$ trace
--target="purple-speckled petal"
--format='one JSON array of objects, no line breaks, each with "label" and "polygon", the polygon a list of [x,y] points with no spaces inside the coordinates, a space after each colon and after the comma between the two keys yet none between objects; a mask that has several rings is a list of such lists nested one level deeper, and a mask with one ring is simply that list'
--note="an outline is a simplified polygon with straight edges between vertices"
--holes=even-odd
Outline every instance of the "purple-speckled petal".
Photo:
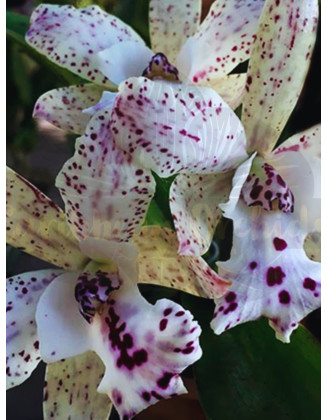
[{"label": "purple-speckled petal", "polygon": [[177,1],[167,0],[151,0],[149,8],[149,19],[151,44],[153,51],[165,54],[172,63],[175,63],[176,58],[181,48],[187,39],[195,33],[199,27],[201,14],[201,0],[181,0]]},{"label": "purple-speckled petal", "polygon": [[49,269],[21,274],[7,279],[6,296],[6,351],[7,355],[6,360],[7,389],[19,385],[29,377],[40,361],[39,342],[36,326],[35,319],[36,306],[41,295],[50,282],[63,272],[60,270]]},{"label": "purple-speckled petal", "polygon": [[45,261],[67,270],[72,270],[79,269],[85,265],[87,259],[81,252],[68,224],[64,213],[58,206],[31,183],[11,169],[7,167],[7,191],[6,214],[6,239],[9,244]]},{"label": "purple-speckled petal", "polygon": [[208,82],[218,76],[223,76],[227,74],[240,63],[250,57],[251,50],[255,36],[258,20],[265,0],[246,1],[248,0],[216,0],[212,5],[210,10],[207,16],[194,36],[190,37],[183,46],[177,60],[177,65],[182,74],[193,83],[197,83]]},{"label": "purple-speckled petal", "polygon": [[149,405],[165,398],[186,392],[179,373],[202,356],[198,338],[201,331],[199,326],[192,318],[191,314],[176,303],[163,299],[152,305],[145,301],[138,291],[136,285],[126,284],[110,294],[107,303],[101,306],[89,325],[79,313],[78,304],[72,301],[76,279],[70,275],[60,277],[47,289],[39,303],[37,313],[37,322],[40,339],[40,350],[43,358],[48,362],[52,362],[81,353],[90,349],[95,351],[101,358],[106,368],[105,375],[100,384],[98,390],[108,395],[123,419],[129,419]]},{"label": "purple-speckled petal", "polygon": [[129,157],[113,147],[109,127],[109,120],[110,114],[108,110],[102,110],[95,114],[91,120],[84,135],[77,140],[75,155],[67,161],[57,177],[56,184],[60,190],[66,206],[67,219],[76,237],[80,240],[86,237],[94,237],[120,241],[126,241],[131,238],[135,230],[139,228],[144,219],[149,204],[155,190],[155,183],[149,170],[142,169],[131,163]]},{"label": "purple-speckled petal", "polygon": [[307,233],[315,231],[320,231],[321,211],[321,129],[320,124],[308,129],[293,136],[287,140],[277,149],[272,153],[267,156],[267,161],[277,169],[279,173],[291,188],[295,200],[294,212],[302,227]]},{"label": "purple-speckled petal", "polygon": [[204,259],[200,257],[178,255],[178,242],[176,234],[173,230],[156,226],[144,226],[134,240],[138,250],[139,272],[139,283],[151,284],[174,288],[198,296],[214,298],[222,296],[229,289],[230,284],[219,277],[215,271],[211,269]]},{"label": "purple-speckled petal", "polygon": [[132,41],[145,44],[139,35],[131,28],[115,17],[106,13],[99,6],[90,6],[84,9],[77,9],[72,6],[43,4],[36,8],[31,17],[31,24],[26,36],[26,41],[38,51],[57,64],[96,84],[111,87],[115,86],[109,80],[98,68],[97,53],[119,43],[126,41]]},{"label": "purple-speckled petal", "polygon": [[46,370],[43,407],[44,418],[58,420],[69,419],[85,419],[107,420],[111,410],[112,404],[107,396],[97,392],[97,387],[104,375],[104,365],[96,354],[92,351],[89,351],[84,354],[53,363],[47,365]]},{"label": "purple-speckled petal", "polygon": [[[83,109],[83,114],[90,115],[92,116],[99,111],[104,110],[110,112],[114,104],[115,98],[116,98],[116,94],[115,92],[103,91],[102,95],[98,102],[94,105],[87,108]],[[90,121],[90,119],[92,117],[88,117]],[[82,134],[84,134],[85,130],[84,130]]]},{"label": "purple-speckled petal", "polygon": [[229,172],[217,174],[199,175],[194,174],[190,175],[183,174],[179,174],[174,181],[170,190],[170,207],[179,243],[179,248],[178,253],[181,255],[188,255],[199,256],[204,254],[208,250],[212,240],[215,229],[222,214],[219,204],[224,203],[228,200],[232,185],[232,179],[235,171],[229,171]]},{"label": "purple-speckled petal", "polygon": [[224,278],[233,282],[229,291],[221,298],[216,301],[216,307],[215,316],[212,322],[212,328],[218,334],[236,325],[264,316],[269,318],[271,327],[275,329],[277,338],[285,342],[289,342],[291,333],[305,316],[320,306],[320,263],[312,261],[306,256],[303,246],[305,235],[294,214],[287,214],[277,210],[268,212],[259,207],[248,207],[241,199],[235,209],[226,215],[233,220],[233,246],[230,259],[226,262],[218,262],[218,273]]},{"label": "purple-speckled petal", "polygon": [[244,96],[242,121],[245,127],[249,152],[254,151],[264,154],[272,150],[282,131],[299,97],[310,63],[311,56],[315,42],[318,17],[318,0],[297,0],[291,1],[267,0],[261,15],[257,36],[250,59],[247,77],[246,92]]},{"label": "purple-speckled petal", "polygon": [[179,83],[169,83],[165,81],[152,81],[146,78],[141,77],[128,79],[119,86],[119,92],[111,116],[111,127],[115,143],[120,148],[132,155],[135,162],[139,165],[153,170],[164,178],[177,172],[190,173],[211,173],[231,170],[248,157],[245,151],[245,135],[241,122],[229,107],[214,90],[206,87],[187,86]]},{"label": "purple-speckled petal", "polygon": [[294,210],[294,196],[288,185],[283,178],[274,167],[258,155],[254,160],[249,174],[242,188],[242,197],[248,206],[261,206],[267,211],[278,209],[286,213],[293,212]]},{"label": "purple-speckled petal", "polygon": [[34,108],[33,117],[45,119],[54,125],[66,131],[67,131],[79,134],[83,134],[90,119],[90,116],[81,112],[86,108],[88,108],[94,105],[100,100],[103,90],[102,88],[92,84],[86,84],[60,88],[52,90],[43,94],[37,101]]}]

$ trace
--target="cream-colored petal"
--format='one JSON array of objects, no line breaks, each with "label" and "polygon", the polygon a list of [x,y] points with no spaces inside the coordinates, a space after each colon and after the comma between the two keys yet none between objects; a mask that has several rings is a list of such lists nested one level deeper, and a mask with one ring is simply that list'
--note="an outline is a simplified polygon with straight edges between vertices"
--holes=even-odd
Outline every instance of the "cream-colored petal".
[{"label": "cream-colored petal", "polygon": [[153,51],[157,53],[161,52],[165,54],[171,62],[175,63],[176,57],[182,46],[189,37],[193,35],[199,27],[201,12],[201,0],[180,0],[176,1],[170,0],[150,0],[149,17],[151,44]]},{"label": "cream-colored petal", "polygon": [[66,131],[67,131],[79,134],[83,134],[90,119],[90,115],[82,112],[83,109],[88,108],[96,104],[101,98],[103,90],[101,87],[91,84],[83,84],[51,90],[45,93],[39,98],[35,105],[33,116],[39,118],[45,119],[54,125]]},{"label": "cream-colored petal", "polygon": [[246,73],[241,73],[237,74],[233,74],[222,77],[213,78],[208,82],[204,82],[199,85],[206,86],[210,87],[216,91],[232,109],[236,109],[242,102],[244,97],[246,78]]},{"label": "cream-colored petal", "polygon": [[43,260],[68,270],[74,270],[83,267],[87,260],[80,250],[77,242],[74,238],[66,221],[66,217],[61,209],[38,189],[24,178],[9,168],[7,168],[7,216],[6,220],[7,224],[7,243]]},{"label": "cream-colored petal", "polygon": [[243,103],[243,112],[242,121],[246,130],[248,151],[251,152],[256,150],[262,154],[271,151],[276,143],[299,97],[310,63],[311,54],[315,43],[318,14],[318,0],[305,0],[283,1],[267,0],[260,18],[259,28],[249,63],[246,87]]},{"label": "cream-colored petal", "polygon": [[230,285],[218,276],[201,257],[187,256],[182,256],[178,255],[178,240],[175,232],[169,229],[156,226],[148,226],[142,228],[140,233],[134,240],[138,248],[139,254],[139,283],[151,284],[174,288],[197,296],[210,297],[215,297],[220,296],[227,291]]},{"label": "cream-colored petal", "polygon": [[321,262],[321,233],[316,231],[309,234],[308,234],[304,241],[304,248],[305,252],[309,259],[313,261]]},{"label": "cream-colored petal", "polygon": [[43,408],[44,420],[48,419],[67,420],[71,419],[86,420],[90,419],[103,420],[107,420],[111,410],[112,404],[107,395],[97,392],[97,388],[104,375],[104,366],[97,354],[92,351],[88,351],[80,355],[53,363],[48,364],[46,371]]}]

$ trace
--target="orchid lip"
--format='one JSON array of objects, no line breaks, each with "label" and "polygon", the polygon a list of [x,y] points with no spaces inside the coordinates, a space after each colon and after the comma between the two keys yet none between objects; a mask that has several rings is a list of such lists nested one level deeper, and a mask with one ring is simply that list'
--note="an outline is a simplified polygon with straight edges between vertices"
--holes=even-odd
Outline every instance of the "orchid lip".
[{"label": "orchid lip", "polygon": [[249,206],[260,206],[267,211],[273,211],[278,209],[286,213],[293,213],[294,209],[294,196],[291,190],[285,181],[280,175],[275,168],[258,156],[254,161],[251,171],[244,184],[242,190],[242,197],[245,203]]},{"label": "orchid lip", "polygon": [[165,80],[172,82],[180,82],[178,69],[169,62],[165,54],[161,53],[158,53],[153,56],[145,70],[143,71],[142,76],[146,77],[152,80],[158,79]]}]

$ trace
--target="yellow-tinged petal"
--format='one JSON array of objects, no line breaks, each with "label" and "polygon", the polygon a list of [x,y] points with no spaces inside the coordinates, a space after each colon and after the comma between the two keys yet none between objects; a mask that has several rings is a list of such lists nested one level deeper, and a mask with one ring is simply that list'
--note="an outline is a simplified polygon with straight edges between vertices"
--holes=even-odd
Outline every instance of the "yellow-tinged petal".
[{"label": "yellow-tinged petal", "polygon": [[46,374],[46,384],[44,392],[44,401],[43,405],[44,419],[55,419],[60,420],[77,419],[81,420],[85,419],[107,420],[111,410],[112,404],[107,395],[97,392],[97,388],[104,375],[104,366],[97,354],[92,351],[87,351],[86,353],[47,365]]},{"label": "yellow-tinged petal", "polygon": [[9,168],[7,168],[7,241],[9,244],[43,260],[68,270],[75,270],[84,266],[87,260],[80,250],[77,241],[73,236],[67,223],[66,218],[62,210],[51,200],[33,185],[24,178]]},{"label": "yellow-tinged petal", "polygon": [[153,51],[157,53],[164,53],[172,63],[175,63],[178,54],[182,46],[190,36],[194,35],[198,28],[200,23],[201,9],[201,0],[180,0],[176,1],[170,0],[151,0],[149,10],[149,17],[151,44]]},{"label": "yellow-tinged petal", "polygon": [[208,86],[215,90],[224,100],[232,109],[235,109],[242,103],[245,90],[246,77],[246,73],[240,73],[238,74],[233,74],[221,77],[213,78],[208,82],[204,82],[199,85],[204,86]]},{"label": "yellow-tinged petal", "polygon": [[315,43],[316,32],[318,17],[318,0],[296,0],[292,1],[267,0],[261,15],[257,36],[250,59],[246,87],[246,92],[244,96],[242,121],[246,129],[249,153],[256,150],[263,154],[272,150],[282,131],[299,97],[310,63],[311,54]]},{"label": "yellow-tinged petal", "polygon": [[230,283],[223,280],[213,271],[201,257],[185,256],[178,255],[178,240],[175,232],[169,229],[156,226],[147,226],[142,228],[139,234],[135,237],[134,241],[138,248],[139,254],[139,283],[144,283],[157,285],[174,288],[197,296],[210,297],[220,296],[228,290]]},{"label": "yellow-tinged petal", "polygon": [[304,249],[306,254],[310,260],[314,261],[321,262],[321,233],[316,231],[308,234],[304,241]]}]

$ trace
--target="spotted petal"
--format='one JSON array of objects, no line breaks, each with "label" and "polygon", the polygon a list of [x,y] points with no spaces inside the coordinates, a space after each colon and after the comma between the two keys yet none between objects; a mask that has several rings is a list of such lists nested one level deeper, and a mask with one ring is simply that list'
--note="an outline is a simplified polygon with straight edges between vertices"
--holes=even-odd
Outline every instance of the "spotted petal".
[{"label": "spotted petal", "polygon": [[321,128],[319,124],[309,129],[293,136],[286,141],[277,149],[272,154],[268,155],[268,162],[272,164],[278,171],[282,177],[291,188],[295,200],[294,212],[302,227],[308,233],[315,231],[320,231],[321,207]]},{"label": "spotted petal", "polygon": [[88,108],[94,105],[100,100],[103,90],[102,88],[92,84],[85,84],[55,89],[45,93],[39,98],[35,105],[33,116],[39,118],[45,119],[54,125],[66,131],[79,134],[83,134],[90,119],[89,115],[82,113],[83,109]]},{"label": "spotted petal", "polygon": [[228,171],[246,159],[244,130],[241,123],[235,114],[213,89],[205,87],[189,86],[177,83],[168,83],[164,81],[154,81],[142,77],[129,79],[120,85],[114,108],[111,115],[111,126],[115,143],[126,152],[131,154],[135,162],[141,166],[153,170],[163,177],[169,176],[176,172],[191,173],[208,173]]},{"label": "spotted petal", "polygon": [[291,333],[302,319],[309,313],[320,306],[320,264],[309,259],[306,255],[303,248],[304,234],[294,215],[284,213],[280,211],[266,211],[259,207],[248,207],[241,199],[235,210],[228,215],[233,221],[234,226],[233,239],[233,246],[230,260],[218,263],[219,275],[233,282],[232,286],[225,296],[217,300],[215,315],[211,325],[217,334],[238,324],[257,319],[261,316],[269,318],[271,327],[276,330],[276,337],[285,342],[289,342]]},{"label": "spotted petal", "polygon": [[242,102],[245,91],[246,73],[239,73],[237,74],[231,74],[223,77],[219,77],[211,79],[209,83],[204,81],[199,85],[203,86],[208,86],[215,90],[232,109],[236,109]]},{"label": "spotted petal", "polygon": [[178,54],[185,41],[196,32],[200,24],[201,10],[201,0],[179,0],[178,2],[170,0],[151,0],[149,10],[150,33],[152,49],[157,53],[161,52],[167,56],[170,62],[175,63]]},{"label": "spotted petal", "polygon": [[7,242],[11,245],[20,249],[34,256],[60,267],[67,269],[77,269],[82,267],[87,260],[81,252],[75,239],[66,221],[65,215],[59,207],[32,184],[9,168],[7,168]]},{"label": "spotted petal", "polygon": [[107,420],[111,410],[112,404],[106,395],[97,392],[97,388],[104,375],[104,366],[98,356],[93,352],[89,351],[84,354],[53,363],[47,365],[46,371],[44,395],[43,410],[45,420],[50,419],[64,420],[65,419],[88,419]]},{"label": "spotted petal", "polygon": [[261,16],[258,33],[249,64],[246,88],[243,104],[243,121],[247,135],[249,152],[256,150],[262,154],[272,150],[282,131],[298,99],[310,64],[310,60],[315,41],[318,16],[318,0],[307,0],[283,1],[267,0]]},{"label": "spotted petal", "polygon": [[7,389],[18,385],[23,382],[29,377],[40,361],[39,344],[35,321],[36,306],[41,295],[50,282],[63,272],[60,270],[49,269],[26,273],[12,277],[7,279],[6,314],[7,332],[6,330],[7,354],[6,361]]},{"label": "spotted petal", "polygon": [[191,255],[196,256],[203,255],[209,248],[217,225],[222,213],[219,204],[225,203],[228,199],[231,188],[234,171],[230,171],[225,173],[204,175],[191,175],[179,174],[174,181],[171,187],[170,194],[170,206],[179,243],[179,248],[178,253],[181,255]]},{"label": "spotted petal", "polygon": [[249,58],[257,27],[258,19],[265,0],[248,1],[244,0],[216,0],[212,5],[210,10],[207,16],[194,36],[189,38],[183,47],[177,59],[177,64],[182,74],[194,83],[200,83],[204,81],[209,81],[214,78],[228,74],[233,68],[243,61]]},{"label": "spotted petal", "polygon": [[60,190],[65,203],[68,220],[76,237],[80,240],[86,237],[95,237],[120,241],[126,241],[130,239],[135,231],[143,221],[148,206],[155,190],[155,183],[150,172],[139,168],[130,163],[128,156],[113,148],[108,122],[109,113],[106,109],[95,114],[90,122],[84,135],[77,140],[75,155],[69,160],[65,164],[57,178],[56,185]]},{"label": "spotted petal", "polygon": [[84,9],[76,9],[72,6],[65,6],[42,4],[36,8],[31,17],[31,22],[29,30],[26,35],[26,41],[38,51],[57,64],[96,84],[111,88],[115,86],[98,70],[97,61],[97,53],[115,44],[126,41],[135,41],[143,44],[143,41],[135,31],[117,18],[106,13],[99,6],[90,6]]},{"label": "spotted petal", "polygon": [[178,255],[178,245],[176,233],[169,229],[155,226],[151,227],[143,227],[140,232],[134,239],[134,241],[138,248],[139,274],[139,283],[151,284],[174,288],[197,296],[210,297],[212,298],[220,296],[226,292],[230,284],[221,279],[208,265],[201,257],[187,256],[182,256]]},{"label": "spotted petal", "polygon": [[121,418],[128,419],[149,405],[160,400],[186,391],[178,374],[202,355],[198,340],[200,328],[189,312],[183,310],[181,306],[165,299],[160,300],[153,306],[146,302],[135,287],[125,286],[110,294],[108,303],[103,305],[99,314],[95,316],[93,321],[90,325],[80,316],[77,305],[72,300],[75,283],[75,279],[61,276],[47,289],[39,303],[37,313],[37,321],[40,338],[40,348],[42,356],[47,362],[53,362],[65,357],[81,353],[89,349],[96,351],[106,367],[105,375],[98,388],[99,392],[108,394],[119,413]]}]

